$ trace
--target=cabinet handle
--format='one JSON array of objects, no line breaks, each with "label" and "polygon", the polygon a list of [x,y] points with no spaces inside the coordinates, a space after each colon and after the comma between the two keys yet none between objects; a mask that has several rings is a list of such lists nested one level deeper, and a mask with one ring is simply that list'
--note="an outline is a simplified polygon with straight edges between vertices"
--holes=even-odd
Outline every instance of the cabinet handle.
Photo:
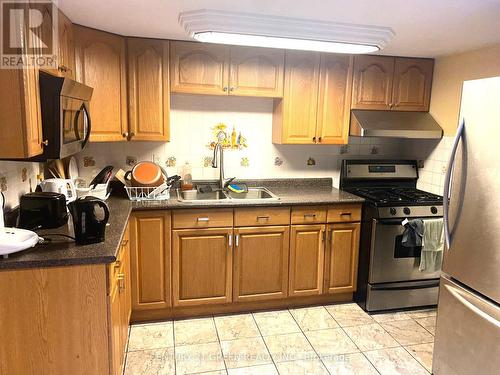
[{"label": "cabinet handle", "polygon": [[236,87],[231,86],[233,87],[230,87],[230,91],[233,92],[235,88]]},{"label": "cabinet handle", "polygon": [[326,231],[324,230],[322,230],[322,241],[325,242],[326,242]]},{"label": "cabinet handle", "polygon": [[211,220],[207,217],[200,217],[196,219],[198,220],[196,221],[201,222],[208,222]]},{"label": "cabinet handle", "polygon": [[303,218],[308,218],[308,217],[312,218],[316,218],[316,214],[312,213],[307,213],[303,215],[305,217]]},{"label": "cabinet handle", "polygon": [[232,236],[230,233],[228,236],[228,243],[229,247],[232,247]]},{"label": "cabinet handle", "polygon": [[228,91],[228,87],[226,85],[224,88],[223,86],[223,91],[226,92]]},{"label": "cabinet handle", "polygon": [[122,247],[127,245],[129,241],[128,239],[124,239],[124,241],[123,239],[121,245]]},{"label": "cabinet handle", "polygon": [[322,141],[322,137],[319,137],[318,140],[321,144]]},{"label": "cabinet handle", "polygon": [[315,144],[316,142],[316,137],[313,137],[312,139]]},{"label": "cabinet handle", "polygon": [[270,217],[268,216],[257,216],[257,221],[264,220],[269,220]]},{"label": "cabinet handle", "polygon": [[235,237],[235,246],[238,247],[239,245],[239,235],[238,233]]},{"label": "cabinet handle", "polygon": [[115,263],[115,267],[114,265],[115,270],[120,268],[121,266],[121,261],[119,260],[118,259]]},{"label": "cabinet handle", "polygon": [[118,280],[118,286],[120,293],[124,290],[125,290],[125,275],[123,274],[118,274],[117,278]]},{"label": "cabinet handle", "polygon": [[342,216],[346,216],[350,217],[352,216],[351,212],[347,212],[343,213],[340,213],[341,218]]},{"label": "cabinet handle", "polygon": [[123,134],[122,132],[122,137],[127,138],[128,138],[129,134],[128,132],[124,132]]},{"label": "cabinet handle", "polygon": [[130,132],[129,139],[130,139],[135,136],[135,133],[134,132]]},{"label": "cabinet handle", "polygon": [[49,140],[45,140],[40,143],[44,146],[48,146],[49,142]]}]

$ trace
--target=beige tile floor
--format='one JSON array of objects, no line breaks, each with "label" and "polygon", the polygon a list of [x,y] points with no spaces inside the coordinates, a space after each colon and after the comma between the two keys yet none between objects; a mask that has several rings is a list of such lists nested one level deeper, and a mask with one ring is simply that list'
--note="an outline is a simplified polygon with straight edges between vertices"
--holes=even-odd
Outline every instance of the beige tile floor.
[{"label": "beige tile floor", "polygon": [[436,313],[434,309],[369,315],[353,303],[244,314],[136,325],[131,326],[125,371],[125,375],[170,375],[193,374],[216,375],[289,375],[323,374],[339,375],[428,375],[431,369]]}]

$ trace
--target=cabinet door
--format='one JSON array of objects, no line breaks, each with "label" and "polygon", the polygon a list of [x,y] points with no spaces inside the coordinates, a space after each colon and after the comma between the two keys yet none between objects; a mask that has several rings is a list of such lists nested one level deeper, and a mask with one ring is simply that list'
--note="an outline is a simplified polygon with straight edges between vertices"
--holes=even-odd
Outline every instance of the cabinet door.
[{"label": "cabinet door", "polygon": [[128,38],[128,59],[129,121],[130,129],[129,136],[130,140],[145,141],[169,141],[169,113],[170,109],[169,78],[169,45],[168,41],[150,39]]},{"label": "cabinet door", "polygon": [[122,359],[124,355],[124,352],[121,344],[122,340],[121,312],[120,295],[119,289],[114,279],[115,283],[111,288],[110,301],[110,333],[111,357],[112,374],[117,375],[121,374],[122,366]]},{"label": "cabinet door", "polygon": [[120,303],[121,309],[120,313],[121,319],[121,345],[124,353],[128,338],[128,334],[131,312],[131,281],[130,252],[129,231],[129,227],[127,226],[122,245],[124,254],[122,259],[122,273],[123,277],[121,281],[120,298]]},{"label": "cabinet door", "polygon": [[320,57],[320,53],[290,51],[286,51],[285,62],[285,70],[283,99],[275,101],[273,120],[273,142],[284,144],[312,144],[316,143],[316,130],[317,112]]},{"label": "cabinet door", "polygon": [[293,225],[291,228],[290,253],[290,267],[289,296],[298,296],[317,295],[322,293],[324,276],[325,230],[325,225]]},{"label": "cabinet door", "polygon": [[202,229],[173,230],[173,298],[174,306],[183,306],[227,303],[231,302],[232,272],[232,228],[208,228]]},{"label": "cabinet door", "polygon": [[359,223],[345,223],[340,224],[332,224],[328,226],[329,236],[329,241],[327,250],[325,256],[325,284],[324,293],[343,293],[354,292],[356,289],[358,262],[359,241],[360,227]]},{"label": "cabinet door", "polygon": [[[55,4],[48,2],[44,3],[42,2],[39,9],[42,14],[42,22],[39,28],[34,29],[34,31],[29,30],[29,34],[33,32],[40,38],[40,43],[51,41],[52,45],[48,45],[46,46],[51,49],[49,53],[42,45],[39,46],[41,55],[47,54],[48,55],[52,54],[58,57],[59,51],[59,45],[55,44],[52,36],[56,31],[57,33],[55,19],[56,19],[58,10]],[[44,67],[40,69],[53,75],[59,75],[59,61],[54,61],[54,64],[50,67]]]},{"label": "cabinet door", "polygon": [[251,96],[274,97],[283,97],[284,50],[260,48],[231,46],[230,51],[230,74],[229,95]]},{"label": "cabinet door", "polygon": [[235,302],[283,298],[287,297],[288,275],[289,231],[289,226],[279,226],[275,227],[264,227],[242,228],[235,229],[235,252],[233,292]]},{"label": "cabinet door", "polygon": [[75,56],[74,43],[73,26],[72,22],[59,10],[58,26],[59,40],[58,59],[59,71],[59,75],[64,77],[75,78]]},{"label": "cabinet door", "polygon": [[90,140],[95,142],[116,141],[126,140],[128,128],[126,94],[126,74],[125,41],[122,37],[104,32],[79,26],[75,26],[76,77],[78,81],[94,88],[90,106],[92,125]]},{"label": "cabinet door", "polygon": [[390,110],[392,102],[392,93],[394,69],[394,58],[383,56],[357,55],[354,59],[354,71],[353,82],[352,109]]},{"label": "cabinet door", "polygon": [[321,62],[318,105],[317,128],[316,134],[319,143],[324,144],[347,144],[348,140],[350,113],[350,101],[352,93],[352,71],[353,57],[347,55],[321,54]]},{"label": "cabinet door", "polygon": [[170,60],[171,78],[171,91],[181,93],[224,95],[228,95],[229,55],[229,46],[213,44],[209,44],[193,42],[171,42]]},{"label": "cabinet door", "polygon": [[131,257],[131,269],[132,289],[131,294],[133,311],[164,309],[171,307],[170,291],[171,287],[170,266],[171,258],[170,239],[171,225],[170,212],[158,211],[151,212],[145,211],[143,212],[134,212],[130,221]]},{"label": "cabinet door", "polygon": [[393,91],[393,109],[400,111],[428,111],[429,109],[431,90],[434,61],[430,59],[400,58],[396,58],[395,63],[395,67]]}]

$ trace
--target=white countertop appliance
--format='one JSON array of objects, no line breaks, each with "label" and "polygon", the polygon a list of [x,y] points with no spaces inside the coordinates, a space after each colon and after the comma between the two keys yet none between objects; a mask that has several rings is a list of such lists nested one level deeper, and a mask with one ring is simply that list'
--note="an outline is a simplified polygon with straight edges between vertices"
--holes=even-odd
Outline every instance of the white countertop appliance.
[{"label": "white countertop appliance", "polygon": [[443,270],[440,285],[433,362],[433,375],[467,375],[472,374],[491,375],[499,373],[500,363],[500,216],[500,166],[498,162],[498,140],[500,136],[500,77],[463,82],[463,86],[459,129],[452,148],[444,189],[444,221],[446,246],[444,251]]}]

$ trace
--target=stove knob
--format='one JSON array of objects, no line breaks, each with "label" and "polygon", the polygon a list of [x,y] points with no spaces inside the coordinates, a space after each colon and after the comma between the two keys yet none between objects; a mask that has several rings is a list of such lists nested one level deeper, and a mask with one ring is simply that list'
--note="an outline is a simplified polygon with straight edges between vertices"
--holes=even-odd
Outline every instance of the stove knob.
[{"label": "stove knob", "polygon": [[433,206],[432,205],[431,210],[430,208],[432,214],[437,214],[438,212],[438,211],[437,207]]},{"label": "stove knob", "polygon": [[410,212],[410,208],[406,207],[403,209],[403,213],[406,215],[410,215],[411,211]]},{"label": "stove knob", "polygon": [[397,211],[396,212],[396,208],[392,207],[391,209],[390,207],[390,214],[392,215],[396,215]]}]

